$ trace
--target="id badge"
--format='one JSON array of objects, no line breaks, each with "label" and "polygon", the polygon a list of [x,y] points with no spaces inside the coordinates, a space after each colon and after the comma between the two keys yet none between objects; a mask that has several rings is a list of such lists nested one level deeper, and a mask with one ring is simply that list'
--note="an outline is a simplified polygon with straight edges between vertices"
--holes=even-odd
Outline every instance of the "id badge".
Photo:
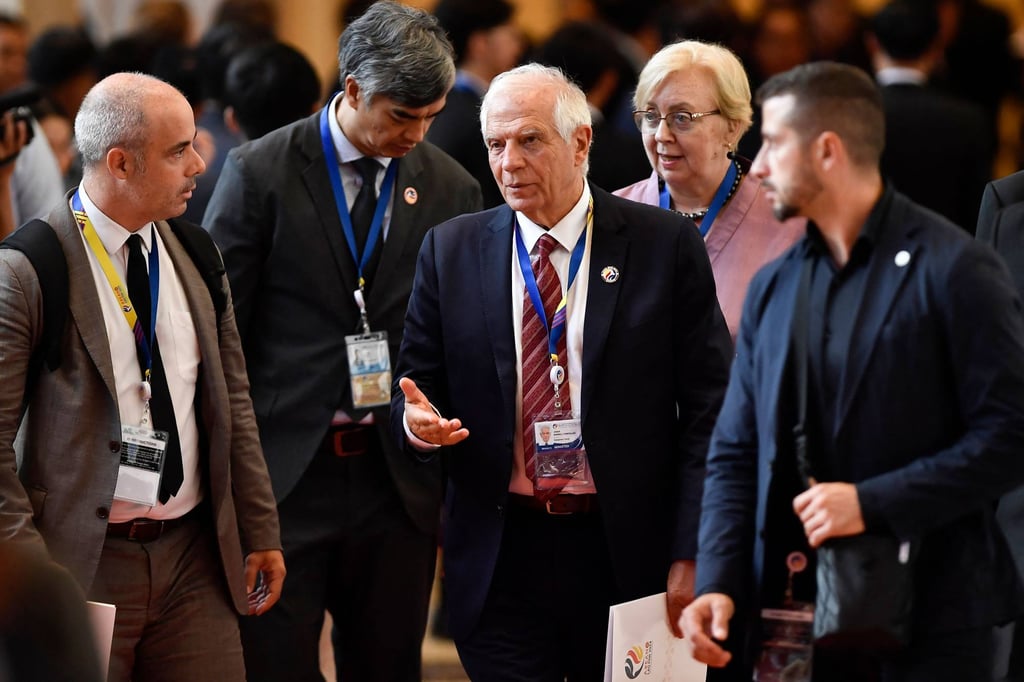
[{"label": "id badge", "polygon": [[350,335],[345,337],[353,402],[354,408],[368,408],[390,404],[392,378],[389,351],[386,332],[381,331],[357,335]]},{"label": "id badge", "polygon": [[165,431],[157,431],[141,426],[122,425],[122,438],[120,464],[114,495],[115,499],[152,506],[157,504],[160,483],[169,433]]},{"label": "id badge", "polygon": [[810,682],[812,673],[814,604],[794,600],[793,581],[795,576],[808,568],[807,556],[802,551],[795,551],[788,554],[786,561],[789,577],[781,608],[764,608],[761,612],[761,652],[755,668],[754,679],[758,682]]},{"label": "id badge", "polygon": [[535,485],[538,490],[560,489],[568,491],[575,487],[590,484],[590,478],[583,441],[581,424],[579,419],[542,418],[534,423],[535,467]]}]

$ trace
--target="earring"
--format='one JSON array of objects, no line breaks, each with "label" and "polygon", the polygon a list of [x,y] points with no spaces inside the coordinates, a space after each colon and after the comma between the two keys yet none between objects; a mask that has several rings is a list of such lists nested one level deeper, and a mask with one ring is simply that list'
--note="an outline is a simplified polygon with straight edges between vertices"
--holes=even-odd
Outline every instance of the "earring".
[{"label": "earring", "polygon": [[726,154],[727,158],[731,160],[735,159],[736,154],[731,143],[726,145],[727,150]]}]

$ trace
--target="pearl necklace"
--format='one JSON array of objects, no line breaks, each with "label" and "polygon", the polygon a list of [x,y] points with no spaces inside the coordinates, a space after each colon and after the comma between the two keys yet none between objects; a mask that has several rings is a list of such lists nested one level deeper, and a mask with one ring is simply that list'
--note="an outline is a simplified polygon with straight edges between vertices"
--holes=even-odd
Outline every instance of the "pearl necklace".
[{"label": "pearl necklace", "polygon": [[[728,202],[737,190],[743,176],[743,172],[741,166],[734,160],[737,172],[736,176],[723,204]],[[679,211],[675,209],[671,209],[686,218],[696,221],[705,217],[709,211],[710,207],[706,207],[696,211],[690,212]]]}]

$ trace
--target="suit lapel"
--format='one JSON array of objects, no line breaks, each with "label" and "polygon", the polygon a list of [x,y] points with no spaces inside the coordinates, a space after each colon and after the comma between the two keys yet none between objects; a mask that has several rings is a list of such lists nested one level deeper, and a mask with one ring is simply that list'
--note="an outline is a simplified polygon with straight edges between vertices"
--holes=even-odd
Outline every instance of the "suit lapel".
[{"label": "suit lapel", "polygon": [[[871,356],[879,335],[892,307],[908,276],[915,269],[920,246],[908,236],[906,209],[906,203],[899,195],[895,195],[887,215],[883,217],[884,225],[869,266],[869,270],[857,316],[851,336],[847,361],[840,384],[836,429],[843,423]],[[900,260],[904,264],[898,266],[896,256],[904,251],[909,257],[901,255]]]},{"label": "suit lapel", "polygon": [[49,221],[63,245],[68,268],[69,284],[69,311],[84,346],[97,369],[113,401],[117,403],[117,395],[110,351],[110,344],[106,332],[102,310],[89,258],[77,224],[66,201],[63,210],[54,211],[49,217]]},{"label": "suit lapel", "polygon": [[[309,199],[320,219],[319,223],[346,293],[354,291],[358,287],[357,270],[345,238],[328,172],[319,130],[319,122],[320,112],[306,120],[304,132],[300,147],[309,162],[301,174],[309,194]],[[315,254],[310,254],[311,259],[315,259]]]},{"label": "suit lapel", "polygon": [[398,170],[393,189],[392,207],[386,240],[381,233],[383,242],[380,260],[375,273],[376,280],[370,292],[370,302],[392,290],[392,279],[401,276],[395,266],[406,247],[413,226],[417,224],[418,208],[423,205],[414,201],[410,203],[406,198],[406,190],[421,191],[416,182],[423,170],[422,155],[418,146],[402,159],[394,159],[391,163],[399,163]]},{"label": "suit lapel", "polygon": [[618,296],[622,288],[622,283],[606,284],[601,277],[602,270],[609,266],[616,268],[624,279],[632,275],[625,266],[629,240],[621,234],[623,226],[620,215],[610,204],[605,194],[591,185],[591,190],[594,196],[594,233],[592,237],[583,346],[581,398],[580,415],[585,422],[594,387],[598,381],[604,349],[611,323],[615,313]]},{"label": "suit lapel", "polygon": [[512,242],[513,212],[506,206],[502,206],[494,215],[490,222],[480,230],[479,257],[482,307],[487,333],[493,348],[497,372],[504,400],[514,415],[517,368],[512,315],[512,294],[510,285],[512,256]]}]

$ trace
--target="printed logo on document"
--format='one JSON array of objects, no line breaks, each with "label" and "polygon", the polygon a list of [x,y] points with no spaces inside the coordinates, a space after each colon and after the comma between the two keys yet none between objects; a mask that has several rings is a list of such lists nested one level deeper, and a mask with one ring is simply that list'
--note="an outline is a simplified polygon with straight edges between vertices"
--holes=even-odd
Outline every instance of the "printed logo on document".
[{"label": "printed logo on document", "polygon": [[638,678],[642,674],[650,675],[651,660],[653,651],[653,641],[645,641],[643,646],[635,645],[627,651],[625,659],[625,674],[630,680]]}]

